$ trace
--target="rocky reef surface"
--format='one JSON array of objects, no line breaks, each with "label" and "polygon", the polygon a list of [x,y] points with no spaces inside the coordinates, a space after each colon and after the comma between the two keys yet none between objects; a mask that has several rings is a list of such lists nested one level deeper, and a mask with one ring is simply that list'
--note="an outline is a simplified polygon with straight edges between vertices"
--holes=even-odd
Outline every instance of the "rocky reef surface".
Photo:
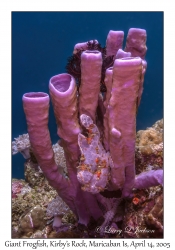
[{"label": "rocky reef surface", "polygon": [[[134,189],[132,198],[122,200],[119,205],[115,214],[111,217],[110,226],[102,227],[107,219],[105,218],[97,222],[91,221],[87,227],[78,223],[76,218],[73,213],[58,195],[56,191],[49,185],[30,149],[30,142],[27,141],[28,135],[18,137],[13,143],[13,147],[17,151],[19,146],[19,151],[28,156],[26,160],[24,171],[26,180],[12,179],[12,238],[163,238],[163,188],[161,185],[141,190]],[[154,170],[163,168],[163,118],[155,123],[152,127],[137,132],[135,154],[136,174],[150,170]],[[66,164],[65,163],[64,152],[61,146],[57,142],[53,147],[56,163],[62,166],[62,173],[67,176]],[[25,138],[25,143],[19,141]],[[111,199],[117,199],[113,197],[107,199]]]}]

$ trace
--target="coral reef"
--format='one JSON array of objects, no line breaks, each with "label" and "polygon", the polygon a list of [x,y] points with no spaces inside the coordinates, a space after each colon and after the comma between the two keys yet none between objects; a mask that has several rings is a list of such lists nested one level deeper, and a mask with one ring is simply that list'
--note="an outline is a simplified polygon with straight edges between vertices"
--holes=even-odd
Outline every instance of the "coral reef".
[{"label": "coral reef", "polygon": [[26,214],[20,218],[19,226],[19,230],[23,232],[27,237],[29,233],[33,233],[36,230],[42,230],[44,228],[45,224],[44,217],[45,213],[45,209],[39,206],[35,206]]},{"label": "coral reef", "polygon": [[16,140],[12,141],[12,153],[13,155],[18,153],[19,151],[22,154],[25,159],[31,158],[30,157],[30,149],[31,145],[30,144],[29,137],[28,133],[26,134],[20,135],[19,137],[15,138],[14,139]]},{"label": "coral reef", "polygon": [[123,218],[123,237],[126,238],[163,238],[163,191],[161,186],[155,186],[157,187],[152,187],[148,189],[140,190],[135,191],[132,201],[126,201],[125,210],[125,214]]},{"label": "coral reef", "polygon": [[[49,94],[41,92],[35,92],[25,93],[22,98],[23,106],[26,119],[29,138],[27,146],[17,147],[17,138],[12,144],[13,152],[22,152],[25,158],[27,158],[25,179],[30,183],[32,190],[36,187],[47,193],[51,192],[50,186],[56,190],[59,196],[48,205],[46,215],[52,222],[52,226],[58,237],[64,233],[68,235],[73,229],[72,238],[81,230],[81,237],[95,236],[108,237],[105,232],[96,232],[96,226],[109,227],[117,231],[123,229],[123,226],[135,223],[130,215],[130,205],[134,215],[140,208],[140,214],[148,214],[147,218],[141,221],[139,225],[155,226],[161,234],[162,230],[161,210],[157,218],[155,213],[162,208],[161,197],[157,198],[157,193],[161,194],[160,190],[163,184],[163,171],[160,159],[163,146],[162,139],[161,121],[145,131],[139,131],[136,136],[136,116],[143,90],[144,78],[147,66],[145,59],[147,49],[146,44],[146,30],[142,29],[131,28],[128,32],[125,50],[121,51],[124,35],[122,31],[109,31],[106,42],[106,47],[102,48],[96,39],[85,43],[75,44],[73,55],[69,60],[67,67],[68,72],[52,76],[49,82]],[[20,216],[19,228],[22,232],[24,237],[35,237],[39,236],[49,237],[49,233],[54,234],[49,226],[43,220],[45,212],[45,207],[42,201],[39,207],[34,204],[28,212]],[[52,146],[48,125],[49,108],[50,96],[52,103],[57,125],[57,133],[61,139],[58,146]],[[19,198],[23,188],[22,184],[15,183],[14,188],[14,200]],[[63,219],[68,213],[75,224],[63,223]],[[156,193],[150,199],[148,194],[155,189]],[[35,211],[41,214],[38,218],[40,222],[36,220]],[[127,233],[123,232],[119,237],[127,237]],[[159,166],[155,165],[155,160],[159,161]],[[154,203],[150,201],[154,197]],[[141,233],[135,236],[140,237]],[[142,208],[146,206],[146,211]],[[30,225],[31,220],[35,220]]]},{"label": "coral reef", "polygon": [[[15,195],[17,196],[12,198],[12,238],[31,238],[29,237],[38,230],[43,230],[46,225],[47,220],[45,219],[46,217],[46,208],[49,202],[53,200],[53,198],[55,198],[57,194],[55,190],[54,191],[52,187],[48,187],[50,191],[46,191],[44,186],[37,186],[37,185],[32,188],[28,183],[23,180],[17,180],[23,184],[23,187],[20,192],[18,190],[18,194]],[[12,180],[12,186],[13,188],[13,183],[16,183],[16,180]],[[38,175],[38,179],[39,181],[39,177]]]},{"label": "coral reef", "polygon": [[[57,214],[62,207],[62,218],[63,223],[70,223],[74,224],[76,222],[76,218],[72,212],[57,194],[57,193],[49,184],[47,180],[43,174],[40,168],[35,165],[30,159],[25,164],[25,180],[12,179],[12,238],[47,238],[49,234],[53,231],[53,226],[51,225],[53,221],[54,213]],[[60,152],[59,153],[57,149],[57,156],[61,155],[62,150],[60,148]],[[55,200],[57,201],[55,208],[53,205]],[[53,145],[58,149],[60,145]]]},{"label": "coral reef", "polygon": [[[92,238],[100,237],[119,238],[152,238],[163,237],[163,188],[159,184],[158,186],[140,190],[134,189],[132,198],[125,200],[118,198],[106,198],[98,193],[97,199],[104,214],[104,219],[97,222],[93,221],[86,227],[82,228],[77,223],[76,217],[61,198],[57,194],[55,190],[50,186],[42,171],[37,164],[30,159],[25,164],[25,180],[12,179],[12,237],[15,238]],[[65,158],[63,149],[57,144],[53,145],[54,151],[54,158],[65,163]],[[33,215],[37,210],[41,215],[36,227],[31,227],[31,220],[29,221],[29,216],[35,219],[35,215]],[[159,120],[150,128],[156,128],[162,132],[163,127],[159,126],[163,120]],[[60,220],[54,222],[61,223],[61,225],[53,223],[56,216],[60,214]],[[95,229],[100,225],[100,230]],[[139,136],[139,130],[137,133],[137,139]],[[104,233],[105,229],[107,229],[108,233]],[[154,164],[154,160],[152,160],[153,166]]]},{"label": "coral reef", "polygon": [[47,212],[46,213],[47,217],[54,217],[53,228],[58,227],[60,227],[62,223],[62,219],[65,214],[69,212],[70,214],[70,210],[69,208],[61,198],[58,195],[55,199],[50,202],[47,208]]},{"label": "coral reef", "polygon": [[163,119],[161,119],[156,122],[152,127],[148,128],[145,130],[141,130],[137,132],[136,139],[136,145],[135,152],[136,158],[135,156],[136,172],[138,174],[147,170],[153,170],[159,169],[163,167]]}]

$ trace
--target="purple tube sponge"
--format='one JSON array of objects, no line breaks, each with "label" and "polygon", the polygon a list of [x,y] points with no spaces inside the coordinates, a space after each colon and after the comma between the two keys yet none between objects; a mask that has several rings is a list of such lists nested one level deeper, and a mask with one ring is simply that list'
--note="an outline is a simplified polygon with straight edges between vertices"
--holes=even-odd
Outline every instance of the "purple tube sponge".
[{"label": "purple tube sponge", "polygon": [[141,58],[133,58],[128,57],[120,59],[116,59],[114,63],[113,70],[112,85],[111,96],[108,107],[107,106],[109,132],[110,136],[109,141],[110,152],[112,159],[114,163],[114,166],[111,170],[111,180],[114,189],[123,189],[123,193],[127,194],[127,189],[131,189],[134,183],[135,173],[135,149],[136,127],[136,111],[137,109],[136,104],[137,100],[141,74],[142,70],[142,62]]},{"label": "purple tube sponge", "polygon": [[49,102],[49,98],[48,94],[41,92],[31,92],[23,95],[22,99],[23,101],[23,106],[26,117],[27,125],[28,132],[32,150],[36,158],[38,163],[49,182],[51,186],[53,186],[58,192],[61,197],[64,197],[64,200],[75,213],[76,215],[76,210],[73,202],[72,201],[72,197],[76,195],[70,192],[70,184],[59,171],[59,169],[55,162],[54,157],[54,153],[52,147],[49,130],[48,129],[48,118]]},{"label": "purple tube sponge", "polygon": [[[54,154],[48,128],[49,97],[48,94],[41,92],[33,92],[24,94],[22,99],[27,122],[28,131],[31,148],[41,169],[52,187],[56,189],[59,195],[74,213],[77,216],[79,223],[86,225],[93,219],[97,221],[103,217],[104,222],[101,226],[111,223],[117,212],[118,205],[122,198],[129,197],[133,189],[139,189],[146,188],[157,185],[163,185],[163,170],[154,170],[135,176],[135,152],[136,130],[136,119],[137,109],[140,102],[143,89],[144,77],[147,65],[144,59],[147,50],[146,43],[146,31],[142,29],[131,28],[128,33],[125,51],[121,50],[124,36],[124,31],[109,31],[106,42],[106,48],[102,48],[96,39],[88,42],[75,45],[73,55],[69,61],[67,69],[70,74],[65,73],[56,75],[51,78],[49,82],[49,90],[56,120],[57,126],[57,133],[61,139],[60,145],[63,146],[68,176],[64,177],[61,172],[62,169],[54,162]],[[15,154],[17,151],[17,146],[14,142],[13,147]],[[56,216],[57,222],[61,222],[59,217]],[[117,195],[120,195],[119,199],[113,198]]]},{"label": "purple tube sponge", "polygon": [[113,71],[113,67],[111,67],[106,70],[105,79],[106,91],[107,89],[105,97],[104,106],[106,110],[105,115],[104,113],[103,123],[104,127],[103,140],[104,146],[107,152],[108,151],[110,150],[109,143],[109,120],[108,122],[109,115],[109,111],[108,107],[109,101],[111,97],[112,83]]},{"label": "purple tube sponge", "polygon": [[116,54],[115,59],[118,59],[126,57],[131,57],[131,52],[126,52],[121,49],[119,49]]},{"label": "purple tube sponge", "polygon": [[136,176],[135,181],[134,188],[139,189],[143,189],[148,188],[152,186],[163,185],[163,170],[161,169],[157,170],[152,170],[145,172],[142,173]]},{"label": "purple tube sponge", "polygon": [[116,31],[110,30],[107,37],[106,44],[106,55],[109,56],[115,56],[118,50],[122,48],[123,41],[124,37],[124,32],[122,31]]},{"label": "purple tube sponge", "polygon": [[96,115],[96,111],[98,102],[98,98],[100,90],[101,71],[102,69],[102,53],[96,50],[92,51],[86,50],[88,51],[84,51],[81,55],[81,83],[79,91],[79,111],[80,115],[83,114],[90,116],[93,121],[95,121]]},{"label": "purple tube sponge", "polygon": [[54,76],[50,79],[49,85],[49,89],[54,110],[54,112],[58,128],[57,132],[62,141],[63,148],[64,148],[68,172],[75,172],[76,168],[76,164],[80,155],[78,144],[78,135],[81,131],[80,126],[78,120],[78,114],[77,93],[77,89],[76,85],[75,80],[71,75],[65,73]]},{"label": "purple tube sponge", "polygon": [[[79,183],[76,177],[76,168],[74,164],[72,168],[69,169],[70,180],[66,179],[59,171],[59,168],[56,164],[54,160],[54,155],[51,142],[50,135],[48,128],[48,118],[49,102],[49,98],[48,94],[40,92],[31,92],[23,95],[23,106],[26,117],[29,136],[30,141],[33,152],[41,169],[48,180],[51,186],[55,188],[60,196],[75,214],[79,220],[79,223],[87,225],[89,221],[91,216],[96,219],[103,215],[100,209],[94,196],[82,191]],[[77,141],[78,144],[78,138]]]},{"label": "purple tube sponge", "polygon": [[138,56],[139,57],[143,59],[145,58],[146,52],[147,51],[146,42],[147,37],[146,30],[137,28],[132,28],[130,29],[129,29],[127,37],[126,46],[124,50],[127,52],[131,52],[131,56],[136,57]]}]

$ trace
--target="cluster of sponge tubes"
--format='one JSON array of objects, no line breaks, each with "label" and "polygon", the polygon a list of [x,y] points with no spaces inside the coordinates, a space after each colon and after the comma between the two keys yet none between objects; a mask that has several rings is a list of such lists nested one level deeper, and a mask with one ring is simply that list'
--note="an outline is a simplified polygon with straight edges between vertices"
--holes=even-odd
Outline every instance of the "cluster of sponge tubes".
[{"label": "cluster of sponge tubes", "polygon": [[[102,192],[104,187],[110,191],[121,190],[123,198],[129,196],[133,187],[140,188],[162,184],[162,170],[159,171],[135,177],[135,150],[136,128],[136,115],[138,106],[142,95],[144,76],[147,64],[144,58],[147,50],[146,43],[146,31],[142,29],[131,28],[128,33],[126,44],[124,51],[122,49],[124,35],[123,31],[110,31],[107,37],[106,44],[106,56],[112,55],[116,58],[112,67],[106,69],[105,82],[107,90],[106,94],[102,96],[100,93],[100,86],[102,67],[102,54],[97,50],[84,50],[81,55],[81,84],[78,92],[74,77],[69,74],[65,73],[54,76],[50,79],[49,86],[49,90],[58,127],[57,132],[61,140],[61,145],[64,150],[69,178],[65,178],[56,164],[54,158],[48,125],[49,103],[49,94],[41,92],[31,92],[23,95],[23,104],[31,146],[38,163],[49,182],[79,219],[79,223],[87,225],[92,216],[96,221],[103,216],[103,212],[100,208],[99,203]],[[95,165],[89,163],[91,157],[85,160],[86,154],[96,137],[89,128],[95,128],[96,134],[100,130],[101,138],[97,137],[96,145],[100,145],[102,154],[101,156],[98,150],[89,153],[96,162]],[[102,171],[101,157],[105,159],[107,153],[110,159],[105,166],[108,170],[108,178],[103,179],[102,176],[107,171]],[[98,105],[100,107],[103,118],[103,124],[98,123],[97,110]],[[80,48],[86,49],[86,43],[81,43],[74,46],[74,54]],[[90,119],[91,127],[87,127],[86,121],[83,125],[83,118]],[[102,181],[100,184],[103,188],[94,183],[94,175],[97,181],[100,177]],[[83,134],[84,128],[88,130],[88,138]],[[101,183],[105,180],[105,184]],[[82,187],[84,183],[84,190]]]}]

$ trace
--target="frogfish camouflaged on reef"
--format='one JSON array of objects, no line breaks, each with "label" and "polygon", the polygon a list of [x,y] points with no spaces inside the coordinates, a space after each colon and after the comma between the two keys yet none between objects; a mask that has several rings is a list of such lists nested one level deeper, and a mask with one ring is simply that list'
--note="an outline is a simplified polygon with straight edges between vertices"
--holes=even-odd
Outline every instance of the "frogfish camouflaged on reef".
[{"label": "frogfish camouflaged on reef", "polygon": [[78,167],[77,177],[79,181],[82,185],[82,189],[89,192],[94,193],[94,194],[104,190],[109,180],[110,175],[109,172],[110,171],[109,167],[111,167],[113,163],[111,157],[109,153],[105,151],[100,140],[100,134],[96,125],[95,125],[90,117],[84,114],[80,115],[80,119],[82,126],[86,129],[88,133],[88,137],[85,137],[83,134],[79,133],[78,138],[78,143],[80,148],[81,154],[80,163]]}]

